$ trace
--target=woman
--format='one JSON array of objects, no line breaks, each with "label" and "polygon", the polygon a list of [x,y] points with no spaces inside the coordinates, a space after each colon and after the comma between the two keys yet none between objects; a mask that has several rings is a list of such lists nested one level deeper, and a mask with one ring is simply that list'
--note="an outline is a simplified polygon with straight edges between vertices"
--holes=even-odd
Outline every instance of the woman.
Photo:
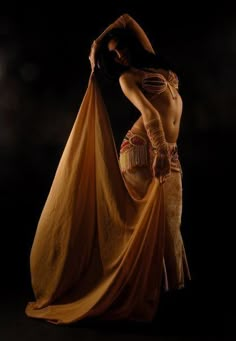
[{"label": "woman", "polygon": [[[35,301],[27,304],[26,314],[31,317],[44,319],[50,322],[60,324],[71,323],[87,317],[96,317],[102,319],[152,320],[157,310],[161,291],[184,287],[184,278],[190,279],[189,271],[180,229],[182,202],[181,172],[176,143],[178,137],[182,108],[182,102],[178,90],[178,80],[176,74],[168,68],[154,52],[146,35],[137,22],[125,13],[105,30],[92,45],[90,56],[92,71],[87,90],[71,133],[61,159],[48,197],[39,221],[30,256],[30,268]],[[119,158],[117,154],[107,112],[96,79],[96,71],[97,67],[120,82],[123,93],[140,112],[140,117],[127,133],[122,143]]]}]

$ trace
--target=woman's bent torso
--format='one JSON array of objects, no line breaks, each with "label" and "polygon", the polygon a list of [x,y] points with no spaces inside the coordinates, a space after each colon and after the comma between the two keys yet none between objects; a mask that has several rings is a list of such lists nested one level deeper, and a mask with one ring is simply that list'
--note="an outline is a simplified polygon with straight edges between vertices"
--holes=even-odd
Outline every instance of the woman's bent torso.
[{"label": "woman's bent torso", "polygon": [[[181,168],[178,156],[177,143],[178,136],[182,111],[182,99],[178,92],[178,86],[177,79],[174,73],[165,70],[148,72],[141,70],[135,70],[134,73],[135,80],[147,98],[155,108],[159,112],[161,119],[166,140],[168,144],[171,161],[171,171],[173,171],[181,173]],[[142,116],[140,116],[127,133],[123,140],[121,145],[119,158],[121,170],[125,179],[134,195],[139,197],[143,197],[147,191],[149,185],[152,180],[152,164],[154,156],[151,144],[147,135]]]}]

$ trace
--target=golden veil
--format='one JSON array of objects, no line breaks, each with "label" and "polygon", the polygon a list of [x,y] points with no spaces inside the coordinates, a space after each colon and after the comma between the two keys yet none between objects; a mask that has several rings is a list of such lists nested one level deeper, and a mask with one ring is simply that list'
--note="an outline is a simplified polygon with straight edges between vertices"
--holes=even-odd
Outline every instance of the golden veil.
[{"label": "golden veil", "polygon": [[162,276],[165,226],[164,222],[163,191],[157,178],[154,178],[145,196],[141,199],[137,199],[131,195],[120,170],[116,149],[109,119],[95,76],[91,74],[88,87],[60,161],[46,202],[39,220],[30,256],[30,264],[32,285],[36,300],[27,304],[26,314],[31,317],[40,318],[59,324],[74,322],[86,317],[97,316],[114,319],[123,319],[121,318],[151,320],[157,308]]}]

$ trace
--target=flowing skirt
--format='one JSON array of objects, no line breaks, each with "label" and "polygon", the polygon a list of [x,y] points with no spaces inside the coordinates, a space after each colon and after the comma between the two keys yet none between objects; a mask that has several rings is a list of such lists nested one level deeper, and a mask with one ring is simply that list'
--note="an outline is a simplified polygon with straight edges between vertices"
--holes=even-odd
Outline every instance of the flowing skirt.
[{"label": "flowing skirt", "polygon": [[[32,286],[35,297],[34,301],[27,304],[25,312],[30,317],[43,319],[56,324],[68,324],[89,317],[95,316],[106,319],[115,319],[152,320],[157,309],[163,282],[166,288],[182,286],[185,274],[189,278],[188,266],[180,233],[181,199],[169,194],[173,184],[160,184],[156,177],[151,180],[144,195],[137,197],[120,171],[117,153],[107,112],[94,76],[91,75],[87,89],[75,122],[59,163],[50,191],[39,220],[30,255],[30,266]],[[173,182],[179,187],[178,175],[173,175]],[[166,215],[165,205],[171,214]],[[181,191],[175,187],[179,197]]]}]

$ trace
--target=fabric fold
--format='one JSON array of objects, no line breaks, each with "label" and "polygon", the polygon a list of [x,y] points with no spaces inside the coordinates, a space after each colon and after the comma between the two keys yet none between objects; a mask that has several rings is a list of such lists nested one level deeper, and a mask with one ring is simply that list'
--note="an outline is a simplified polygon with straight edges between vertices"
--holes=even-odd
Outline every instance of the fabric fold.
[{"label": "fabric fold", "polygon": [[59,163],[50,191],[39,220],[30,255],[30,268],[35,301],[27,303],[26,316],[44,319],[52,323],[61,324],[71,323],[86,317],[97,316],[108,319],[122,319],[151,320],[157,309],[162,281],[163,261],[165,250],[165,228],[166,224],[164,192],[164,187],[157,178],[153,178],[148,187],[147,191],[141,198],[134,196],[120,169],[113,135],[107,111],[94,75],[91,74],[86,92],[68,140]]}]

